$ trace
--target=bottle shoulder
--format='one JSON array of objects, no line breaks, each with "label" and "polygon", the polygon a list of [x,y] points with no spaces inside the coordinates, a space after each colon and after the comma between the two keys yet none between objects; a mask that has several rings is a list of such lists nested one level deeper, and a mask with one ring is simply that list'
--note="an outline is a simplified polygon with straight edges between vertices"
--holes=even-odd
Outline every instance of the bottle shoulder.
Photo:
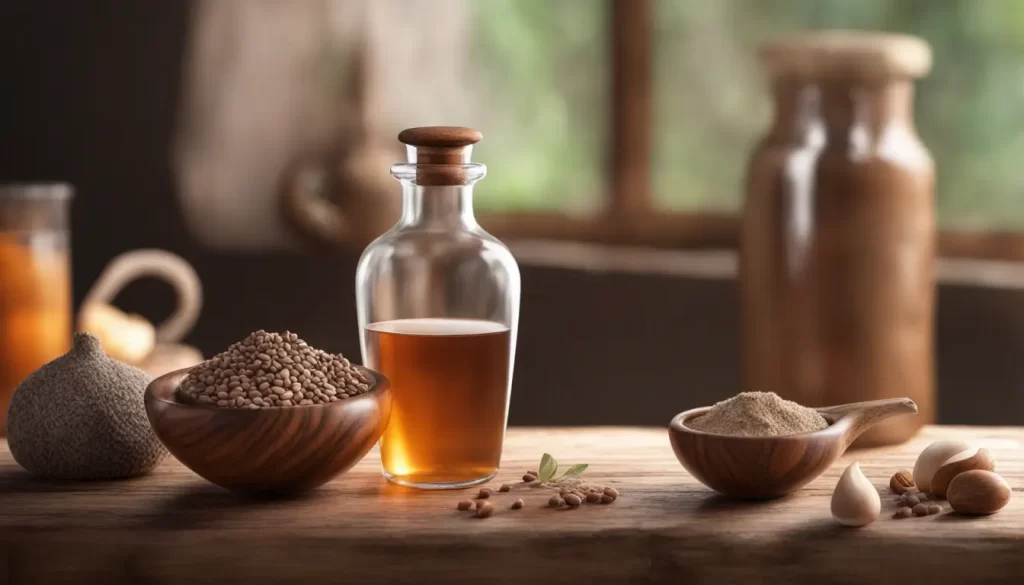
[{"label": "bottle shoulder", "polygon": [[400,229],[396,228],[384,233],[370,244],[363,252],[359,262],[359,271],[371,265],[417,261],[465,263],[482,260],[489,264],[501,266],[518,274],[518,266],[509,248],[502,242],[481,228],[462,230]]}]

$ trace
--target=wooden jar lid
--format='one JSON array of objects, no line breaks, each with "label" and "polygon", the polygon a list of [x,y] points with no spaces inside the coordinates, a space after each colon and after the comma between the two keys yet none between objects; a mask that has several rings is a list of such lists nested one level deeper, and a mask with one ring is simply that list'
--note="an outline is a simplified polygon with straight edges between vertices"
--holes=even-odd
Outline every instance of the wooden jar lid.
[{"label": "wooden jar lid", "polygon": [[761,59],[772,77],[796,76],[814,79],[833,78],[867,79],[920,78],[928,74],[932,65],[932,55],[930,45],[921,38],[906,35],[861,31],[832,30],[796,35],[762,45],[760,52]]},{"label": "wooden jar lid", "polygon": [[399,133],[398,140],[408,146],[408,162],[417,165],[417,183],[423,185],[456,185],[465,184],[468,175],[464,166],[469,164],[473,145],[482,140],[482,133],[471,128],[450,126],[432,126],[406,129]]}]

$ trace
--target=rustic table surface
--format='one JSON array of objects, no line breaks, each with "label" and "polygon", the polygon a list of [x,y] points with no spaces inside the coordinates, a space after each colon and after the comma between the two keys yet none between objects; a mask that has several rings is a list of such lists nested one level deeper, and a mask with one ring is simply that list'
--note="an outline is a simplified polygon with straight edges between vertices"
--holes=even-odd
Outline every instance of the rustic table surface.
[{"label": "rustic table surface", "polygon": [[[931,427],[905,446],[852,453],[797,495],[769,502],[737,502],[717,496],[692,479],[675,460],[663,428],[510,429],[501,473],[492,485],[515,481],[548,450],[564,462],[587,462],[591,480],[617,487],[623,494],[615,504],[556,510],[543,507],[550,493],[544,488],[515,492],[527,502],[524,510],[510,511],[511,494],[496,495],[497,514],[485,520],[455,510],[455,504],[471,492],[424,493],[388,485],[381,477],[375,451],[350,472],[304,498],[287,501],[244,500],[209,484],[170,458],[148,477],[116,482],[58,483],[34,480],[15,464],[4,442],[0,441],[0,583],[103,582],[188,583],[199,581],[261,583],[789,583],[1024,583],[1024,429]],[[920,450],[933,440],[952,437],[973,440],[995,452],[998,470],[1012,486],[1015,495],[1005,510],[991,517],[967,518],[948,513],[926,518],[891,520],[896,498],[887,489],[888,478],[899,468],[911,468]],[[845,464],[856,459],[883,496],[883,517],[863,529],[844,528],[830,520],[829,495]]]}]

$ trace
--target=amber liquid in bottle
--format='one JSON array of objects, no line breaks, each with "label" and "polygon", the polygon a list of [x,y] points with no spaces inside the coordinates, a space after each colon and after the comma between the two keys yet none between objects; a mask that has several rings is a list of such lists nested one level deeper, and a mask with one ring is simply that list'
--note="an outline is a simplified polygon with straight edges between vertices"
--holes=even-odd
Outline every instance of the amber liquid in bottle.
[{"label": "amber liquid in bottle", "polygon": [[383,373],[392,383],[393,406],[389,425],[381,440],[381,456],[385,475],[394,482],[411,485],[434,484],[455,484],[489,478],[496,473],[500,459],[509,398],[510,329],[503,324],[484,320],[425,318],[377,322],[366,327],[367,366]]}]

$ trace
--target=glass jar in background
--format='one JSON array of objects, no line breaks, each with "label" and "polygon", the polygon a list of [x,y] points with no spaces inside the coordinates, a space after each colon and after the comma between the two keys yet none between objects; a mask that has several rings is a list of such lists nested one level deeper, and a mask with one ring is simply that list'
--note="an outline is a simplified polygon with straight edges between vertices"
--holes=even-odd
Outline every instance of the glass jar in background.
[{"label": "glass jar in background", "polygon": [[0,185],[0,436],[5,435],[7,410],[13,393],[20,382],[36,369],[69,350],[72,331],[72,310],[68,220],[72,188],[66,184]]},{"label": "glass jar in background", "polygon": [[517,264],[507,248],[478,225],[473,214],[473,184],[485,176],[485,165],[470,162],[471,146],[481,139],[480,133],[467,128],[429,127],[404,130],[398,139],[407,145],[408,163],[392,165],[392,173],[403,185],[403,210],[398,223],[366,248],[357,268],[357,307],[364,364],[388,377],[392,385],[393,405],[389,424],[380,445],[384,476],[393,482],[418,488],[439,489],[464,487],[490,480],[498,470],[508,413],[520,297],[520,278]]},{"label": "glass jar in background", "polygon": [[750,160],[740,251],[740,270],[744,389],[770,391],[810,407],[906,396],[917,402],[920,414],[884,421],[861,436],[855,444],[861,447],[901,443],[934,418],[933,342],[935,226],[933,160],[915,131],[913,116],[913,80],[927,74],[931,64],[930,47],[922,40],[908,36],[837,31],[809,34],[782,40],[765,48],[763,56],[775,85],[776,124]]}]

